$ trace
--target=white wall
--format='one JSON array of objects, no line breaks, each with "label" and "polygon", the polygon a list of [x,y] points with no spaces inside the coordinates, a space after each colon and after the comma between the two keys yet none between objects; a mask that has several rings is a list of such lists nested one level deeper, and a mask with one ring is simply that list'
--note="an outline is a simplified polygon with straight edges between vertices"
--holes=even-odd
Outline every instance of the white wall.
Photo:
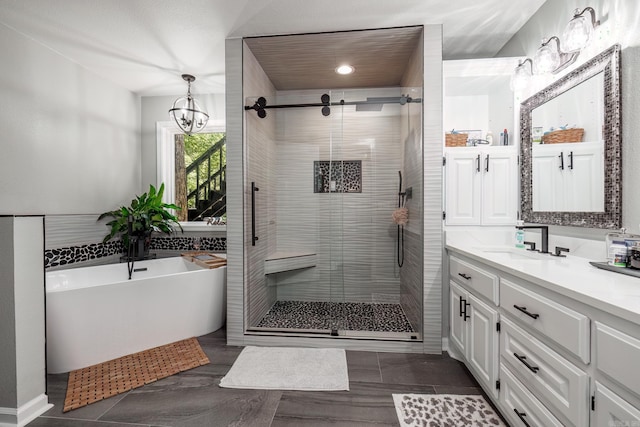
[{"label": "white wall", "polygon": [[[185,96],[187,88],[185,82],[185,92],[171,96],[147,96],[141,98],[141,178],[143,191],[149,188],[149,184],[158,185],[157,181],[157,154],[156,123],[169,121],[170,119],[168,112],[175,100],[179,97]],[[192,87],[192,94],[196,99],[200,105],[210,116],[209,121],[220,121],[224,122],[225,116],[225,99],[224,94],[199,94],[196,92],[197,88],[197,78]]]},{"label": "white wall", "polygon": [[100,213],[114,208],[126,201],[140,189],[140,144],[139,139],[140,105],[138,96],[99,77],[49,49],[0,24],[0,109],[0,121],[2,154],[0,158],[0,214],[35,214]]},{"label": "white wall", "polygon": [[[622,69],[622,117],[623,131],[622,135],[623,183],[623,225],[629,232],[640,233],[640,194],[632,184],[639,178],[637,166],[640,162],[640,144],[636,143],[640,128],[640,98],[635,83],[640,80],[640,33],[637,29],[640,24],[640,3],[635,0],[591,0],[588,5],[595,9],[597,17],[601,22],[593,41],[580,55],[576,63],[557,75],[553,75],[536,77],[529,88],[518,96],[520,102],[614,44],[619,43],[622,47],[621,61]],[[573,15],[574,8],[583,8],[587,5],[581,0],[548,0],[544,4],[519,32],[503,47],[497,56],[510,56],[525,55],[532,58],[542,39],[556,35],[561,37],[564,28]]]}]

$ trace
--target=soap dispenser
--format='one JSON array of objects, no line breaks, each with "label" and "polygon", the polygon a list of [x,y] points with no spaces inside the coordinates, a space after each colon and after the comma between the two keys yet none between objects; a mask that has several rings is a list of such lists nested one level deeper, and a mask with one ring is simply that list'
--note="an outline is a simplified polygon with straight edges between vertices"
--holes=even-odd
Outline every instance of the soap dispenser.
[{"label": "soap dispenser", "polygon": [[[525,246],[524,242],[525,236],[524,230],[520,228],[516,228],[515,237],[515,247],[518,248],[524,248]],[[517,223],[516,227],[520,227],[524,226],[524,221],[522,220],[518,220]]]},{"label": "soap dispenser", "polygon": [[493,143],[493,133],[491,131],[487,131],[485,138],[485,141],[486,139],[488,145],[492,145]]}]

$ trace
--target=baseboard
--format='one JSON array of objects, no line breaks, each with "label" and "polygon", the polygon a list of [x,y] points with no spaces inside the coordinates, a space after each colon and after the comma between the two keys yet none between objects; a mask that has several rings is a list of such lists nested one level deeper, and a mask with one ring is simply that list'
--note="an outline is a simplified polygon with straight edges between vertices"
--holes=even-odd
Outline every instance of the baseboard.
[{"label": "baseboard", "polygon": [[29,423],[52,407],[54,406],[48,403],[48,398],[46,394],[42,394],[16,409],[12,408],[0,407],[0,427],[21,427],[25,426]]}]

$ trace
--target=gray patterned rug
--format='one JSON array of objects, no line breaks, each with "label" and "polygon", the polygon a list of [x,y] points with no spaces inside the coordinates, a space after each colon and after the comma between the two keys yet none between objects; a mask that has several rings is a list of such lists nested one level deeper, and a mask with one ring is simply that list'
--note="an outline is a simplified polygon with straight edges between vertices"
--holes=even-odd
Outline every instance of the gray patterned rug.
[{"label": "gray patterned rug", "polygon": [[417,394],[392,394],[399,422],[402,427],[415,427],[419,426],[434,427],[485,426],[506,426],[493,409],[481,395],[451,395],[443,394],[439,395]]}]

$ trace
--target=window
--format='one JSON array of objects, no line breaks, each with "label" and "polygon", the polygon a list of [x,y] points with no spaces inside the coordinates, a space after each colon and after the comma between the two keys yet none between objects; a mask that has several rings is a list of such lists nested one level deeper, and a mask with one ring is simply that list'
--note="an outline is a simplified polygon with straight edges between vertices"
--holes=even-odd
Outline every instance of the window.
[{"label": "window", "polygon": [[220,123],[208,123],[203,132],[189,136],[185,135],[171,122],[158,122],[157,127],[157,184],[165,182],[165,192],[163,196],[163,201],[176,204],[182,208],[175,213],[181,221],[200,221],[209,217],[226,218],[226,143],[224,126]]}]

